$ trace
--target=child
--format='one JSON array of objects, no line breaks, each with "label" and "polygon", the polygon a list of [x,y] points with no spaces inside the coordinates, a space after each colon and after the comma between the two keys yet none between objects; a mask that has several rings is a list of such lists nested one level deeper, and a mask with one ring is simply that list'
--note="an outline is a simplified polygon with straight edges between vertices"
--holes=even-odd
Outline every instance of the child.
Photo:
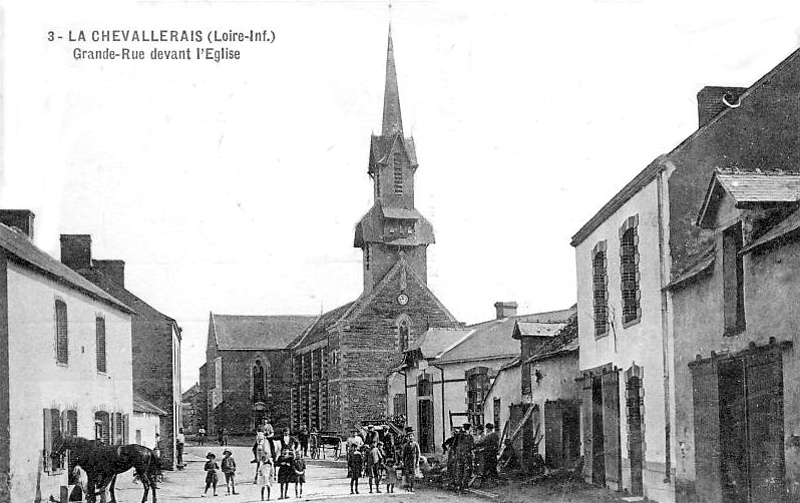
[{"label": "child", "polygon": [[295,483],[295,493],[297,498],[301,498],[303,493],[303,486],[305,482],[305,470],[306,466],[301,451],[295,459],[293,463],[293,476]]},{"label": "child", "polygon": [[367,455],[367,460],[366,464],[367,468],[367,473],[369,480],[370,493],[372,493],[373,481],[375,486],[375,492],[380,493],[381,492],[379,488],[383,461],[383,457],[378,442],[373,441],[371,445],[372,446]]},{"label": "child", "polygon": [[394,485],[397,483],[398,479],[395,467],[394,466],[394,460],[390,458],[386,460],[386,493],[394,493]]},{"label": "child", "polygon": [[360,451],[355,448],[350,454],[348,461],[348,475],[350,479],[351,494],[359,494],[358,487],[358,480],[361,475],[361,473],[363,466],[363,457]]},{"label": "child", "polygon": [[279,499],[288,499],[288,487],[293,477],[293,469],[292,467],[293,457],[290,449],[285,448],[281,451],[281,455],[277,458],[276,463],[278,470],[278,480],[280,487],[280,491],[281,493]]},{"label": "child", "polygon": [[221,468],[225,478],[227,491],[226,495],[234,494],[234,495],[238,494],[235,490],[235,477],[236,465],[235,461],[232,457],[232,453],[228,450],[224,450],[223,453],[224,458],[221,462]]},{"label": "child", "polygon": [[219,467],[215,460],[216,456],[212,453],[209,452],[206,457],[209,460],[204,464],[204,469],[206,472],[206,477],[205,481],[206,483],[204,492],[202,497],[205,497],[207,492],[210,487],[213,487],[213,495],[217,496],[216,490],[218,479],[217,471]]},{"label": "child", "polygon": [[261,485],[261,500],[264,501],[264,493],[266,487],[267,500],[270,500],[271,492],[271,483],[274,478],[273,460],[265,452],[261,457],[259,465],[257,482]]}]

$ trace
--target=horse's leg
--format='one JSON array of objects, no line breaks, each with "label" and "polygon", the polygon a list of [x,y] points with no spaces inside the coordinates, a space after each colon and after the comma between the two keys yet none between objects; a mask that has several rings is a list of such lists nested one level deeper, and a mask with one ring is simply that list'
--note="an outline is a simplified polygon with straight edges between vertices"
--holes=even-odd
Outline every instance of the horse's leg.
[{"label": "horse's leg", "polygon": [[143,487],[143,494],[142,503],[146,502],[149,493],[150,483],[150,475],[146,471],[142,471],[136,470]]},{"label": "horse's leg", "polygon": [[87,503],[96,503],[96,496],[97,492],[96,487],[96,482],[94,474],[91,472],[87,471],[86,474],[87,479],[86,484],[87,489],[85,493]]},{"label": "horse's leg", "polygon": [[[157,500],[156,491],[157,488],[155,478],[156,478],[155,474],[150,473],[152,474],[148,474],[152,491],[152,503],[156,503]],[[141,503],[145,503],[144,501]]]}]

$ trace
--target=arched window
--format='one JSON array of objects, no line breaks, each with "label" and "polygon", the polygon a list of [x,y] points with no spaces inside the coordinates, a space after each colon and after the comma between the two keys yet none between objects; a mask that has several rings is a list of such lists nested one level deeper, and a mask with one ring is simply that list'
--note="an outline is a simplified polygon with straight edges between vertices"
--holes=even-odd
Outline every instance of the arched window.
[{"label": "arched window", "polygon": [[626,220],[620,230],[620,262],[622,313],[622,319],[624,327],[638,321],[641,317],[639,285],[638,220],[638,215],[634,215]]},{"label": "arched window", "polygon": [[417,393],[418,397],[425,397],[432,396],[432,386],[429,374],[424,373],[419,375],[417,385]]},{"label": "arched window", "polygon": [[402,154],[398,152],[393,155],[393,159],[394,181],[394,193],[398,195],[403,195],[403,175]]},{"label": "arched window", "polygon": [[65,412],[64,425],[64,433],[71,436],[78,436],[78,429],[77,424],[78,418],[76,410],[68,410]]},{"label": "arched window", "polygon": [[252,370],[253,388],[253,402],[262,402],[266,401],[265,384],[265,374],[264,369],[260,360],[256,360]]},{"label": "arched window", "polygon": [[411,341],[411,321],[405,314],[399,318],[397,323],[398,337],[399,346],[401,353],[407,350]]},{"label": "arched window", "polygon": [[66,365],[68,362],[68,343],[67,306],[65,302],[59,299],[55,301],[56,340],[56,355],[57,363]]},{"label": "arched window", "polygon": [[94,418],[95,426],[95,439],[99,440],[106,445],[110,445],[110,416],[108,412],[102,411],[97,411]]}]

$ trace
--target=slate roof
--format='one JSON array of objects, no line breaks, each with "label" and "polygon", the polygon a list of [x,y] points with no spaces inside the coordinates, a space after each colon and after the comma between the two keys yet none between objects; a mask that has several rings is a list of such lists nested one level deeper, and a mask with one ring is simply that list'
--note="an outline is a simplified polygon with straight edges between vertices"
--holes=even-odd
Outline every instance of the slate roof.
[{"label": "slate roof", "polygon": [[[415,210],[407,210],[388,208],[382,209],[381,203],[376,203],[360,220],[355,229],[354,247],[361,248],[365,242],[372,242],[411,246],[435,243],[433,227],[424,217]],[[399,211],[404,212],[412,211],[417,215],[414,232],[411,236],[397,233],[397,236],[384,236],[383,227],[384,212],[395,213]],[[395,218],[407,218],[405,217],[391,217]]]},{"label": "slate roof", "polygon": [[558,323],[541,323],[517,321],[517,326],[514,330],[515,339],[517,336],[524,337],[554,337],[563,325]]},{"label": "slate roof", "polygon": [[437,358],[471,334],[475,330],[466,328],[458,329],[432,328],[427,331],[409,346],[408,351],[420,350],[422,358]]},{"label": "slate roof", "polygon": [[373,172],[374,163],[384,163],[388,161],[388,156],[391,152],[393,146],[396,139],[402,138],[405,151],[409,157],[413,168],[416,168],[418,164],[417,161],[414,141],[412,137],[402,137],[398,134],[394,134],[389,136],[372,136],[370,144],[370,158],[369,173]]},{"label": "slate roof", "polygon": [[10,255],[10,259],[20,263],[31,269],[92,298],[110,305],[126,313],[135,313],[132,309],[85,278],[59,261],[44,252],[34,245],[25,234],[14,230],[0,223],[0,247],[6,250]]},{"label": "slate roof", "polygon": [[292,342],[291,346],[294,348],[298,347],[302,344],[306,345],[315,343],[323,339],[327,336],[327,329],[341,319],[356,301],[353,301],[326,312],[316,317],[311,325]]},{"label": "slate roof", "polygon": [[784,202],[795,202],[800,201],[800,174],[776,172],[749,173],[717,173],[716,177],[720,183],[734,198],[739,203]]},{"label": "slate roof", "polygon": [[133,393],[132,403],[134,412],[138,412],[156,414],[162,416],[167,416],[168,413],[154,404],[148,401],[136,393]]},{"label": "slate roof", "polygon": [[298,316],[286,315],[264,316],[240,315],[211,314],[218,350],[270,350],[285,349],[314,322],[317,317],[313,316]]},{"label": "slate roof", "polygon": [[710,272],[715,261],[716,250],[713,246],[700,254],[693,263],[690,264],[688,269],[674,278],[671,282],[664,287],[665,290],[671,290],[682,286],[693,279],[705,273]]},{"label": "slate roof", "polygon": [[573,352],[579,349],[577,314],[576,312],[550,341],[543,346],[525,362],[530,363]]},{"label": "slate roof", "polygon": [[794,233],[800,230],[800,209],[798,209],[778,224],[763,235],[742,249],[741,253],[747,253],[752,251],[776,240]]},{"label": "slate roof", "polygon": [[381,208],[383,216],[389,218],[397,219],[416,220],[421,218],[421,214],[415,209],[411,209],[388,207],[382,207]]}]

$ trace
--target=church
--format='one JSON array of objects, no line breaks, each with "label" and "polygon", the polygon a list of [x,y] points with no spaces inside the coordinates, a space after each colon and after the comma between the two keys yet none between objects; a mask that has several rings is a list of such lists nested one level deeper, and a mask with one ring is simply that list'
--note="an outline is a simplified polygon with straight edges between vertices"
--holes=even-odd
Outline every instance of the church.
[{"label": "church", "polygon": [[[207,360],[201,369],[201,386],[205,391],[205,415],[201,409],[201,423],[206,423],[211,434],[224,424],[230,434],[248,434],[262,417],[270,418],[276,427],[290,421],[293,431],[303,426],[342,434],[362,421],[386,418],[387,410],[387,375],[401,362],[403,353],[414,340],[432,328],[457,328],[462,326],[427,286],[427,247],[435,242],[432,225],[416,210],[414,203],[414,178],[418,165],[413,138],[404,136],[391,30],[388,39],[385,86],[381,134],[370,137],[368,171],[374,186],[374,204],[355,226],[354,245],[363,252],[363,293],[354,301],[310,319],[293,319],[297,332],[291,338],[285,323],[273,323],[278,316],[227,316],[228,331],[240,332],[229,323],[247,325],[248,343],[233,352],[216,350],[220,341],[213,320],[223,315],[212,315],[209,328]],[[266,347],[281,360],[290,356],[291,365],[272,365],[265,393],[264,351]],[[236,375],[226,375],[225,368],[236,369]],[[234,389],[225,382],[238,383]],[[251,411],[244,418],[240,411]],[[235,363],[225,361],[227,354]]]}]

